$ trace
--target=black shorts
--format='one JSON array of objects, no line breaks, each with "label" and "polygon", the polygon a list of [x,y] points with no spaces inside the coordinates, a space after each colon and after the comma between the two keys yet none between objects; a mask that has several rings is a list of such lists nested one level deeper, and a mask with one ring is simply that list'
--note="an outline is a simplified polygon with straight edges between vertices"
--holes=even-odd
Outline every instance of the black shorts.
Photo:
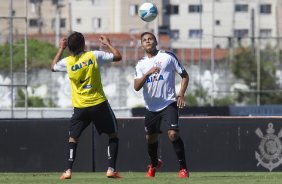
[{"label": "black shorts", "polygon": [[178,131],[179,129],[179,124],[178,120],[179,118],[179,114],[177,104],[176,102],[173,102],[164,109],[158,112],[152,112],[147,110],[147,112],[145,116],[145,130],[146,134],[162,133],[161,128],[161,126],[164,126],[166,130],[173,130]]},{"label": "black shorts", "polygon": [[95,126],[99,134],[104,133],[108,134],[117,133],[118,127],[116,118],[107,100],[104,102],[95,106],[84,108],[74,108],[74,112],[71,119],[70,123],[69,132],[69,136],[75,138],[79,138],[84,129],[85,129],[92,121]]}]

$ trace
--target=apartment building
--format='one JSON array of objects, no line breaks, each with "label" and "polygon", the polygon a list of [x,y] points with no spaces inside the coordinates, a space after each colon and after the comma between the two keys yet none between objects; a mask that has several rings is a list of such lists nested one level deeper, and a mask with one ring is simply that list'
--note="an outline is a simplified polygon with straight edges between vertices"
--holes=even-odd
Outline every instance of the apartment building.
[{"label": "apartment building", "polygon": [[[71,8],[72,29],[87,33],[137,33],[141,32],[145,30],[153,30],[158,27],[161,23],[162,15],[161,10],[157,19],[150,23],[147,23],[141,20],[138,16],[138,9],[141,4],[146,1],[134,0],[70,0]],[[156,3],[159,9],[162,10],[162,0],[157,0],[153,2]]]},{"label": "apartment building", "polygon": [[[71,29],[69,20],[69,5],[68,1],[60,0],[8,0],[0,2],[0,20],[1,21],[0,28],[2,35],[8,35],[10,30],[9,28],[11,24],[10,21],[13,16],[13,31],[14,35],[19,34],[25,33],[26,25],[27,27],[28,34],[50,34],[58,32],[67,32]],[[58,30],[58,26],[59,25],[60,29]],[[56,20],[60,20],[57,23]],[[61,24],[56,24],[59,22]]]},{"label": "apartment building", "polygon": [[[152,22],[148,23],[141,20],[138,16],[138,9],[141,4],[145,2],[140,0],[12,0],[0,2],[0,42],[8,41],[10,29],[10,16],[14,15],[13,24],[13,31],[14,35],[23,34],[27,24],[28,34],[67,34],[71,31],[79,31],[85,33],[120,33],[133,34],[145,31],[153,31],[157,33],[162,33],[169,34],[171,38],[171,47],[176,48],[226,48],[240,44],[247,45],[258,43],[261,45],[276,45],[279,40],[277,39],[282,33],[282,2],[278,0],[156,0],[152,1],[158,6],[159,14],[158,18]],[[16,17],[24,17],[27,16],[27,22]]]},{"label": "apartment building", "polygon": [[210,48],[214,47],[221,48],[228,48],[232,44],[238,44],[249,45],[255,42],[259,42],[261,44],[268,44],[275,45],[277,41],[275,39],[278,35],[278,14],[277,7],[281,6],[281,2],[277,0],[170,0],[169,2],[170,9],[169,16],[165,16],[170,22],[169,28],[171,32],[172,40],[172,47],[179,48],[183,48],[188,47],[193,48]]},{"label": "apartment building", "polygon": [[[127,33],[131,34],[138,33],[145,31],[157,31],[162,22],[162,0],[158,0],[154,1],[160,10],[158,18],[152,22],[148,23],[141,20],[138,16],[138,7],[146,1],[134,0],[8,0],[0,3],[0,19],[1,23],[0,30],[4,39],[5,36],[7,41],[10,30],[10,17],[13,16],[13,31],[14,35],[19,34],[24,34],[26,25],[27,27],[28,34],[38,34],[42,35],[47,34],[66,34],[72,31],[79,31],[85,33]],[[23,17],[27,17],[27,22],[24,21]]]}]

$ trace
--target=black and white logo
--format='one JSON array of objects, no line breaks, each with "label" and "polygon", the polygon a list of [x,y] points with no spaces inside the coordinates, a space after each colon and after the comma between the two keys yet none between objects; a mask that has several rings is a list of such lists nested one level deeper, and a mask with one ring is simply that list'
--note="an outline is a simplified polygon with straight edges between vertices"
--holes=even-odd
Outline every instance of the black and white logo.
[{"label": "black and white logo", "polygon": [[263,133],[258,127],[255,132],[257,136],[261,138],[261,141],[259,147],[259,152],[261,153],[255,152],[256,159],[258,160],[257,166],[261,165],[262,166],[266,168],[270,171],[279,166],[282,162],[282,156],[281,152],[282,150],[282,146],[280,138],[282,137],[282,130],[281,128],[277,135],[274,134],[275,130],[272,123],[269,123],[266,131],[267,135],[263,135]]}]

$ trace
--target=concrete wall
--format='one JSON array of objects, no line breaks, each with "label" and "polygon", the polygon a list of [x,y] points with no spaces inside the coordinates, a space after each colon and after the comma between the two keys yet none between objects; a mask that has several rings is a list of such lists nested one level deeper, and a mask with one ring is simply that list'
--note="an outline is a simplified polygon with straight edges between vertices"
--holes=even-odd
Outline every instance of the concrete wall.
[{"label": "concrete wall", "polygon": [[[282,171],[281,162],[282,144],[281,146],[282,128],[282,121],[281,117],[221,117],[206,117],[196,118],[180,118],[181,135],[185,146],[188,165],[191,172],[198,171]],[[20,119],[22,120],[0,119],[0,144],[1,148],[0,155],[0,172],[47,172],[62,171],[65,166],[65,158],[68,124],[68,119]],[[123,171],[146,171],[149,160],[147,153],[143,125],[143,118],[118,118],[119,130],[120,146],[117,164],[118,170]],[[74,165],[74,171],[105,171],[107,168],[107,159],[106,155],[108,140],[106,135],[98,136],[97,132],[90,126],[85,131],[81,138],[78,148],[77,160]],[[159,140],[159,154],[164,162],[164,166],[161,171],[178,171],[177,159],[171,145],[164,131]]]}]

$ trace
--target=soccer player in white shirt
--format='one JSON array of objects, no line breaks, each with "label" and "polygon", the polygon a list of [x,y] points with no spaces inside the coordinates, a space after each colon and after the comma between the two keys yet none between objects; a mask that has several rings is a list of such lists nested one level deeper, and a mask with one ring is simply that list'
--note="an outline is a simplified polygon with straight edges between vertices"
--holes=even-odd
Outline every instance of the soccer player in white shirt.
[{"label": "soccer player in white shirt", "polygon": [[[143,94],[147,111],[145,117],[145,129],[148,148],[148,152],[151,162],[148,167],[149,167],[146,177],[154,177],[156,172],[162,165],[162,161],[158,157],[158,137],[161,132],[160,128],[161,124],[164,124],[167,130],[168,136],[172,144],[178,158],[180,167],[178,177],[185,178],[189,177],[189,173],[187,169],[185,155],[184,144],[179,134],[179,126],[178,122],[179,118],[178,108],[183,108],[185,105],[184,95],[189,83],[189,75],[173,53],[166,51],[158,50],[156,37],[151,32],[145,32],[141,34],[141,45],[147,55],[140,60],[139,60],[136,66],[136,69],[134,83],[134,90],[139,91],[143,86]],[[176,94],[175,87],[175,72],[182,77],[180,91]]]}]

